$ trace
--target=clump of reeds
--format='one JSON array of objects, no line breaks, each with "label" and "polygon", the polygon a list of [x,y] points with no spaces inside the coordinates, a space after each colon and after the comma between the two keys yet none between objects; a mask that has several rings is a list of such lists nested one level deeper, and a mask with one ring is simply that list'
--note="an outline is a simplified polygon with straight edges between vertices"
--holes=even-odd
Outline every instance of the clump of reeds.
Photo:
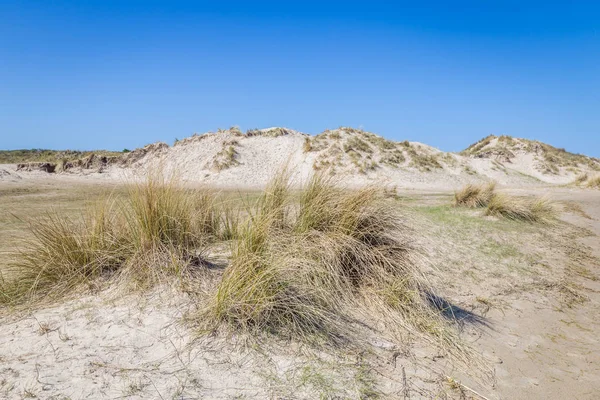
[{"label": "clump of reeds", "polygon": [[495,194],[496,183],[494,182],[483,184],[468,184],[455,193],[455,198],[454,202],[455,206],[461,206],[471,208],[475,208],[486,207],[491,201]]}]

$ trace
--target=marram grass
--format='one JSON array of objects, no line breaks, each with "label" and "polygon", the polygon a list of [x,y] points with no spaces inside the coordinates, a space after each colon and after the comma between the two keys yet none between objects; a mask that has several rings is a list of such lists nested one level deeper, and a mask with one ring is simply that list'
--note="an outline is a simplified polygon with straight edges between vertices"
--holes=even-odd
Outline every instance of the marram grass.
[{"label": "marram grass", "polygon": [[276,332],[295,337],[307,338],[316,335],[330,339],[345,337],[351,332],[350,323],[355,312],[372,313],[445,342],[453,343],[447,325],[426,299],[430,289],[421,273],[418,255],[411,232],[391,202],[385,202],[379,189],[371,187],[349,192],[338,188],[322,175],[316,174],[301,191],[297,202],[292,202],[288,175],[284,172],[276,177],[260,199],[249,220],[240,230],[238,238],[233,242],[231,261],[208,304],[198,315],[198,321],[216,327],[224,324],[231,329],[253,332]]}]

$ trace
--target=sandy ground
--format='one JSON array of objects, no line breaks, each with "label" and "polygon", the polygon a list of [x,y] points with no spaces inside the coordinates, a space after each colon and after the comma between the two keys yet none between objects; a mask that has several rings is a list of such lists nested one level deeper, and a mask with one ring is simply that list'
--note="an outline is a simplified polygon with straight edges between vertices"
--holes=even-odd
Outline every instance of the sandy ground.
[{"label": "sandy ground", "polygon": [[[596,399],[600,390],[600,283],[600,266],[595,258],[571,253],[581,245],[600,258],[600,191],[544,187],[535,189],[509,189],[517,194],[549,194],[554,200],[574,202],[581,207],[581,211],[564,213],[562,218],[571,226],[588,230],[588,234],[574,235],[571,243],[557,232],[551,241],[539,241],[542,233],[507,225],[506,229],[515,229],[519,250],[533,256],[526,259],[527,264],[543,266],[525,275],[519,275],[518,267],[526,256],[506,253],[511,247],[502,247],[495,256],[500,260],[496,270],[492,257],[486,262],[470,259],[461,253],[475,249],[477,237],[488,233],[486,221],[477,216],[465,221],[482,231],[465,240],[448,235],[456,229],[444,210],[439,216],[440,235],[433,240],[453,244],[432,257],[448,267],[439,271],[433,282],[446,286],[445,294],[458,306],[468,309],[484,323],[467,325],[462,336],[485,358],[494,375],[482,378],[475,365],[458,367],[449,360],[422,349],[397,348],[386,341],[374,343],[372,354],[338,353],[324,349],[315,350],[288,343],[248,344],[241,339],[213,336],[199,336],[184,323],[183,317],[192,306],[186,296],[165,288],[141,295],[109,291],[70,300],[62,304],[23,313],[0,316],[0,398],[80,399],[89,398],[191,399],[196,398],[366,398],[369,393],[379,393],[381,398]],[[585,265],[594,277],[569,276],[587,298],[585,302],[568,307],[560,300],[560,293],[551,288],[537,289],[570,263]],[[5,179],[0,184],[0,194],[31,187],[80,186],[87,177],[34,174],[24,179]],[[425,189],[401,191],[416,206],[445,204],[450,193],[430,186]],[[488,268],[477,281],[465,278],[466,269]],[[508,240],[513,233],[500,230],[490,234],[499,241]],[[111,184],[112,180],[98,175],[92,182]],[[519,263],[507,266],[499,264],[510,257]],[[460,381],[463,386],[455,387],[447,377]],[[536,281],[538,272],[545,280]]]}]

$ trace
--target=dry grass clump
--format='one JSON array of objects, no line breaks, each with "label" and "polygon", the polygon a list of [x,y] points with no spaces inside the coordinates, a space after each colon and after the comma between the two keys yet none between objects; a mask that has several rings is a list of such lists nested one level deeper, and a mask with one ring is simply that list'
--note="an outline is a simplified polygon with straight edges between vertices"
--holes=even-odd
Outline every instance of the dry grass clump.
[{"label": "dry grass clump", "polygon": [[575,179],[574,183],[577,185],[581,185],[585,183],[588,180],[589,176],[587,173],[580,173]]},{"label": "dry grass clump", "polygon": [[311,138],[307,137],[304,138],[303,147],[303,151],[304,153],[311,152],[313,149],[311,141]]},{"label": "dry grass clump", "polygon": [[195,259],[206,244],[219,235],[219,215],[215,210],[213,194],[202,191],[183,189],[175,178],[166,178],[162,173],[152,173],[144,182],[131,185],[124,199],[111,198],[90,209],[80,220],[73,220],[57,212],[49,213],[46,218],[31,221],[31,236],[12,257],[7,269],[7,277],[0,285],[0,301],[4,303],[19,303],[47,298],[57,299],[86,284],[94,286],[97,278],[114,276],[118,272],[139,284],[148,285],[167,274],[184,272],[185,266]]},{"label": "dry grass clump", "polygon": [[348,138],[344,145],[344,151],[348,153],[352,151],[357,151],[369,154],[373,153],[372,147],[366,142],[358,137],[355,136]]},{"label": "dry grass clump", "polygon": [[589,178],[586,184],[587,187],[594,188],[600,188],[600,175],[596,175],[596,176]]},{"label": "dry grass clump", "polygon": [[501,216],[513,220],[519,221],[547,223],[552,221],[557,218],[558,211],[554,203],[545,198],[521,198],[504,194],[496,194],[491,199],[486,210],[486,215]]},{"label": "dry grass clump", "polygon": [[486,207],[494,195],[496,183],[494,182],[483,184],[468,184],[455,193],[455,200],[454,205],[472,208]]},{"label": "dry grass clump", "polygon": [[490,135],[471,145],[466,149],[464,150],[460,153],[467,155],[472,154],[476,154],[491,143],[492,140],[496,138],[496,136],[494,135]]},{"label": "dry grass clump", "polygon": [[587,173],[580,173],[575,179],[573,183],[580,186],[584,187],[593,188],[600,188],[600,175],[595,175],[591,176]]},{"label": "dry grass clump", "polygon": [[126,250],[126,239],[115,220],[109,203],[104,203],[92,209],[80,220],[73,220],[54,212],[50,213],[43,219],[32,222],[30,226],[32,237],[24,242],[21,251],[14,255],[14,260],[6,267],[7,281],[0,281],[0,303],[10,303],[41,296],[51,293],[59,296],[84,283],[91,283],[94,279],[118,269],[124,261]]},{"label": "dry grass clump", "polygon": [[389,152],[385,152],[381,157],[381,159],[382,163],[395,167],[405,162],[405,157],[402,151],[398,149]]},{"label": "dry grass clump", "polygon": [[385,315],[394,315],[412,327],[436,335],[444,329],[431,329],[443,325],[439,316],[432,311],[425,297],[427,288],[419,273],[412,241],[403,222],[389,203],[381,202],[379,190],[371,187],[349,193],[334,186],[322,175],[315,175],[301,192],[298,203],[293,203],[287,174],[281,174],[272,182],[259,201],[257,207],[233,244],[231,262],[222,279],[212,300],[198,319],[219,325],[224,324],[235,329],[277,332],[305,338],[315,335],[331,338],[345,336],[350,330],[348,323],[356,309],[374,307]]},{"label": "dry grass clump", "polygon": [[546,198],[541,197],[531,198],[523,198],[495,192],[496,183],[492,182],[485,184],[468,184],[455,193],[454,205],[459,207],[476,208],[485,208],[485,215],[498,216],[519,221],[548,223],[557,218],[558,210],[555,203]]},{"label": "dry grass clump", "polygon": [[224,143],[224,146],[214,157],[212,164],[213,169],[219,172],[223,170],[239,164],[237,159],[238,153],[234,147],[239,143],[235,140],[234,142]]},{"label": "dry grass clump", "polygon": [[419,153],[414,147],[409,147],[408,153],[409,153],[411,159],[410,166],[417,168],[422,171],[430,172],[433,169],[442,169],[443,167],[439,162],[436,155],[432,154],[425,154]]},{"label": "dry grass clump", "polygon": [[246,132],[246,136],[249,137],[255,136],[276,137],[283,136],[287,135],[291,133],[291,131],[285,128],[275,127],[276,128],[260,129],[251,129]]}]

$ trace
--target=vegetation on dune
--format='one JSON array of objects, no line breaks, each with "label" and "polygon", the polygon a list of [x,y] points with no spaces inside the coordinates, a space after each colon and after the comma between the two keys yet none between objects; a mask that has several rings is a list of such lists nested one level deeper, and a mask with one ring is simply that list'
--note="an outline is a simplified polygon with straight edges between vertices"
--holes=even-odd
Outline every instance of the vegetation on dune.
[{"label": "vegetation on dune", "polygon": [[588,187],[593,188],[600,188],[600,175],[596,175],[596,176],[589,178],[586,184]]},{"label": "vegetation on dune", "polygon": [[439,339],[447,333],[438,314],[432,310],[426,298],[429,289],[420,274],[412,239],[407,227],[389,204],[381,201],[379,190],[371,187],[350,193],[337,188],[324,176],[317,174],[301,192],[298,204],[292,202],[287,174],[280,174],[268,187],[248,221],[233,244],[231,264],[226,271],[210,304],[199,316],[199,320],[246,331],[283,332],[290,335],[305,338],[312,335],[326,335],[330,338],[345,336],[349,330],[347,323],[352,319],[350,308],[369,308],[385,315],[395,315],[408,326],[427,332]]},{"label": "vegetation on dune", "polygon": [[406,159],[402,151],[398,149],[394,149],[396,150],[385,152],[381,157],[381,162],[388,165],[395,167],[399,166],[399,165],[405,163]]},{"label": "vegetation on dune", "polygon": [[111,198],[93,207],[79,220],[70,218],[56,212],[51,212],[45,217],[31,222],[32,235],[12,257],[7,269],[9,279],[4,280],[0,289],[2,303],[19,303],[47,298],[55,300],[84,285],[94,286],[96,278],[106,278],[120,272],[131,278],[134,283],[148,286],[167,274],[183,274],[191,261],[196,260],[203,247],[219,235],[219,217],[214,210],[214,193],[180,188],[176,179],[168,179],[158,173],[149,175],[146,181],[131,185],[123,200]]},{"label": "vegetation on dune", "polygon": [[[515,157],[515,151],[519,150],[529,153],[534,154],[540,163],[538,167],[541,172],[548,174],[558,174],[561,168],[574,168],[585,167],[595,170],[600,170],[600,160],[595,158],[569,152],[562,148],[557,148],[542,142],[534,140],[520,139],[504,135],[500,136],[490,135],[471,145],[460,154],[470,156],[487,156],[491,155],[502,158],[507,161]],[[497,139],[497,143],[491,147],[493,139]]]},{"label": "vegetation on dune", "polygon": [[536,222],[547,223],[555,220],[558,213],[557,209],[553,202],[545,198],[522,198],[501,194],[495,194],[492,198],[487,207],[486,211],[486,215],[501,216],[508,219],[529,222]]},{"label": "vegetation on dune", "polygon": [[223,143],[223,147],[214,157],[212,163],[212,167],[217,171],[221,171],[232,167],[239,164],[237,159],[238,153],[235,147],[238,143],[236,140],[232,142],[227,142]]},{"label": "vegetation on dune", "polygon": [[344,151],[348,153],[352,151],[356,151],[365,153],[369,154],[373,153],[373,149],[368,143],[356,136],[354,136],[346,140],[344,144]]},{"label": "vegetation on dune", "polygon": [[468,184],[466,185],[458,191],[456,191],[454,196],[455,200],[454,205],[472,208],[486,207],[494,195],[496,184],[494,181],[486,184]]},{"label": "vegetation on dune", "polygon": [[587,173],[582,173],[578,175],[577,175],[574,181],[573,180],[573,184],[583,187],[592,188],[600,188],[600,174],[592,175],[591,175]]},{"label": "vegetation on dune", "polygon": [[461,152],[463,154],[467,155],[476,154],[482,149],[491,143],[491,141],[497,136],[493,135],[490,135],[486,137],[471,145]]},{"label": "vegetation on dune", "polygon": [[459,190],[455,192],[454,201],[454,205],[459,207],[476,208],[485,208],[485,215],[498,216],[518,221],[548,223],[556,219],[558,213],[558,209],[555,203],[546,198],[541,197],[529,198],[523,198],[495,192],[496,185],[494,181],[487,184],[467,184]]},{"label": "vegetation on dune", "polygon": [[443,168],[435,155],[418,153],[414,148],[410,147],[409,152],[411,159],[410,165],[422,171],[426,171],[428,172],[434,169],[441,169]]},{"label": "vegetation on dune", "polygon": [[275,127],[277,128],[261,129],[251,129],[246,132],[247,137],[257,136],[276,137],[288,135],[291,131],[285,128]]},{"label": "vegetation on dune", "polygon": [[590,176],[586,173],[581,173],[583,174],[579,174],[575,179],[574,183],[578,185],[584,184],[588,179],[589,177]]},{"label": "vegetation on dune", "polygon": [[97,156],[104,156],[108,157],[115,156],[119,156],[125,153],[129,152],[129,150],[125,149],[121,152],[109,151],[104,150],[92,151],[57,150],[38,149],[33,149],[29,150],[0,150],[0,164],[12,164],[32,162],[52,162],[56,163],[61,162],[74,161],[87,158],[93,154]]},{"label": "vegetation on dune", "polygon": [[310,137],[306,137],[304,138],[303,147],[303,152],[305,153],[310,152],[313,150],[311,138]]},{"label": "vegetation on dune", "polygon": [[316,174],[300,192],[290,190],[289,174],[285,172],[278,175],[256,201],[241,208],[221,199],[213,192],[183,188],[177,179],[151,173],[144,182],[132,184],[122,198],[110,198],[92,209],[79,221],[55,213],[31,222],[33,237],[12,257],[7,278],[0,285],[0,302],[5,305],[20,305],[59,300],[82,289],[98,289],[112,282],[122,282],[131,287],[145,289],[164,281],[175,281],[192,291],[203,275],[195,272],[205,264],[204,254],[217,243],[226,241],[230,247],[230,262],[217,285],[197,315],[198,321],[212,328],[223,326],[248,332],[275,332],[300,339],[351,339],[358,326],[355,321],[386,321],[388,329],[395,332],[402,327],[407,334],[419,333],[449,348],[459,349],[459,342],[435,304],[431,303],[431,290],[422,274],[419,254],[414,245],[414,235],[398,212],[396,203],[385,199],[382,190],[372,186],[351,192],[337,187],[322,174]]}]

